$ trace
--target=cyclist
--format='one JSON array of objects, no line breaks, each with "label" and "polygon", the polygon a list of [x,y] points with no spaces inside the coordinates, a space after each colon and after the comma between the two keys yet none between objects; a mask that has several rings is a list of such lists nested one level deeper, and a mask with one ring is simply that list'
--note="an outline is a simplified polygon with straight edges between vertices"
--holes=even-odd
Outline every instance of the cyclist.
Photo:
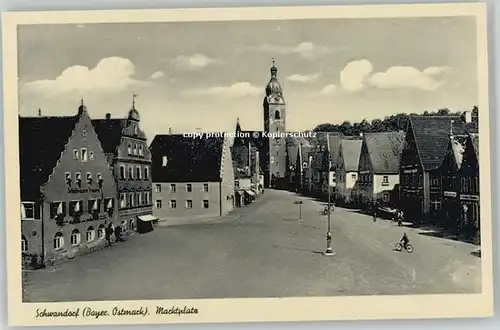
[{"label": "cyclist", "polygon": [[404,234],[400,241],[402,244],[404,249],[406,249],[408,244],[410,241],[406,233],[404,233]]}]

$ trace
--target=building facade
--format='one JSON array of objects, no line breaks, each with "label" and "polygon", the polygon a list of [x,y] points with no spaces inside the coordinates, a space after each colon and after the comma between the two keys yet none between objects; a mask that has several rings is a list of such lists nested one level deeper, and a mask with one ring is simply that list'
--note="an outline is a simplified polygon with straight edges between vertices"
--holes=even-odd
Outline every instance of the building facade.
[{"label": "building facade", "polygon": [[478,234],[480,229],[480,203],[479,162],[479,135],[474,133],[469,135],[464,151],[462,164],[460,168],[460,192],[461,216],[459,226],[465,230],[469,234]]},{"label": "building facade", "polygon": [[460,170],[462,163],[463,155],[468,137],[467,135],[462,135],[458,136],[451,134],[449,140],[448,147],[441,166],[442,206],[442,212],[439,218],[444,226],[451,228],[457,228],[461,214],[460,195]]},{"label": "building facade", "polygon": [[[114,177],[118,188],[117,195],[120,222],[124,232],[133,232],[137,230],[140,232],[152,230],[150,222],[156,220],[152,214],[152,190],[151,167],[151,155],[147,145],[147,138],[140,126],[140,117],[139,112],[135,107],[134,101],[126,119],[113,119],[110,114],[106,114],[106,119],[93,119],[92,123],[98,135],[109,162],[113,168]],[[148,230],[141,229],[146,227]]]},{"label": "building facade", "polygon": [[55,263],[104,246],[105,228],[119,226],[116,197],[116,186],[111,169],[83,102],[76,116],[62,117],[19,117],[21,198],[21,214],[23,265],[33,267],[49,263]]},{"label": "building facade", "polygon": [[413,221],[419,221],[432,215],[438,215],[441,211],[441,201],[442,195],[440,167],[446,152],[449,141],[450,129],[454,136],[467,134],[467,127],[460,117],[456,116],[411,116],[409,122],[400,163],[401,205],[405,214],[405,217]]},{"label": "building facade", "polygon": [[156,135],[151,144],[150,148],[152,156],[152,167],[154,215],[159,218],[159,223],[186,223],[191,219],[217,217],[225,215],[232,211],[235,206],[235,195],[233,162],[231,157],[230,142],[227,138],[210,137],[199,139],[188,138],[181,135],[169,134],[171,135]]},{"label": "building facade", "polygon": [[337,168],[336,169],[336,197],[335,199],[341,203],[349,204],[355,201],[358,177],[358,173],[359,159],[361,150],[362,140],[358,138],[354,138],[350,139],[343,139],[340,144]]},{"label": "building facade", "polygon": [[388,206],[397,206],[399,199],[399,163],[405,135],[403,132],[382,132],[380,133],[368,133],[364,134],[360,155],[359,164],[359,176],[357,194],[357,201],[366,206],[369,206],[374,204]]}]

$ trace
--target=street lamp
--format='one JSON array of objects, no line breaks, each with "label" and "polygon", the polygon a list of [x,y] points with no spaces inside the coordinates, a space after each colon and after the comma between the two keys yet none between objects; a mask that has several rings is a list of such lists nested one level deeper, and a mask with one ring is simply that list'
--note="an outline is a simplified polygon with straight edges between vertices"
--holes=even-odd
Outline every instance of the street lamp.
[{"label": "street lamp", "polygon": [[303,201],[296,201],[293,203],[299,205],[299,218],[300,222],[302,220],[301,211],[301,207],[303,203]]},{"label": "street lamp", "polygon": [[[328,228],[326,238],[326,243],[327,247],[325,252],[324,253],[325,256],[333,256],[334,254],[332,247],[331,225],[331,198],[330,177],[330,172],[332,164],[331,160],[331,154],[329,148],[328,149],[328,160],[329,158],[328,167],[328,214],[327,212],[328,220]],[[329,134],[327,134],[327,141],[329,144]]]}]

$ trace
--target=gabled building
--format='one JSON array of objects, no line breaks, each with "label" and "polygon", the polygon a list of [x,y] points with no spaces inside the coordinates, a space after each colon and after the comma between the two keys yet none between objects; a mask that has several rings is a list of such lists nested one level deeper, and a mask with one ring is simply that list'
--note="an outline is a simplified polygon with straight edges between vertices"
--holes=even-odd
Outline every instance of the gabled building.
[{"label": "gabled building", "polygon": [[442,220],[444,226],[456,229],[461,215],[460,210],[461,210],[460,199],[460,171],[466,144],[468,139],[468,135],[454,135],[451,132],[447,148],[442,164],[440,168],[441,172],[442,193],[442,211],[439,219]]},{"label": "gabled building", "polygon": [[312,146],[307,142],[299,143],[297,150],[296,157],[294,172],[295,181],[294,183],[297,191],[304,193],[309,192],[309,184],[310,170],[311,160],[309,156]]},{"label": "gabled building", "polygon": [[449,143],[450,127],[453,135],[462,135],[467,134],[467,128],[464,122],[457,116],[410,116],[400,163],[401,204],[406,218],[411,220],[418,221],[424,216],[440,213],[441,207],[441,201],[442,193],[440,168]]},{"label": "gabled building", "polygon": [[42,117],[19,117],[19,133],[22,249],[25,265],[35,267],[47,262],[54,263],[94,249],[105,244],[105,227],[119,227],[116,198],[116,186],[111,169],[83,102],[76,115],[61,117]]},{"label": "gabled building", "polygon": [[[330,189],[331,196],[335,196],[336,186],[336,169],[339,161],[338,157],[339,155],[340,143],[343,137],[342,133],[332,132],[327,134],[327,153],[326,158],[330,157],[329,159],[325,159],[327,166],[327,170],[324,172],[323,177],[322,192],[324,196],[328,196],[328,189]],[[330,163],[330,168],[328,168],[328,163]]]},{"label": "gabled building", "polygon": [[152,229],[151,222],[157,220],[152,214],[152,191],[151,168],[151,155],[147,145],[147,138],[140,126],[140,117],[139,112],[135,107],[135,95],[134,100],[126,118],[112,118],[109,112],[104,119],[93,119],[92,123],[97,133],[104,151],[113,169],[114,176],[118,189],[117,193],[120,221],[124,230],[146,232]]},{"label": "gabled building", "polygon": [[405,132],[383,132],[379,133],[368,133],[364,134],[360,155],[358,172],[359,171],[358,187],[356,192],[358,197],[358,201],[367,206],[374,204],[396,206],[398,202],[399,192],[399,163],[405,136]]},{"label": "gabled building", "polygon": [[339,202],[348,204],[353,202],[356,194],[354,190],[358,180],[358,171],[360,152],[361,152],[362,140],[357,137],[349,137],[342,140],[340,143],[337,168],[336,169],[336,198]]},{"label": "gabled building", "polygon": [[460,199],[462,216],[461,216],[459,225],[466,230],[467,233],[472,234],[478,234],[480,227],[480,208],[479,159],[479,135],[472,132],[467,140],[463,156],[462,164],[460,168]]},{"label": "gabled building", "polygon": [[175,221],[187,222],[191,219],[197,218],[222,216],[232,211],[235,205],[235,189],[234,184],[235,180],[229,138],[215,137],[192,138],[174,134],[167,135],[156,135],[150,146],[152,157],[152,169],[154,210],[153,214],[162,222],[167,223]]}]

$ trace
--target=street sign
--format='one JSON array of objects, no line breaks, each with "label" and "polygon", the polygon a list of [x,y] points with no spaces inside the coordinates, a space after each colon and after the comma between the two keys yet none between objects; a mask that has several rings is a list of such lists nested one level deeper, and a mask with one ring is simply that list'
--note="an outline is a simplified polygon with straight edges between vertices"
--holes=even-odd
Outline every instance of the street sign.
[{"label": "street sign", "polygon": [[303,204],[303,201],[295,201],[294,204]]}]

